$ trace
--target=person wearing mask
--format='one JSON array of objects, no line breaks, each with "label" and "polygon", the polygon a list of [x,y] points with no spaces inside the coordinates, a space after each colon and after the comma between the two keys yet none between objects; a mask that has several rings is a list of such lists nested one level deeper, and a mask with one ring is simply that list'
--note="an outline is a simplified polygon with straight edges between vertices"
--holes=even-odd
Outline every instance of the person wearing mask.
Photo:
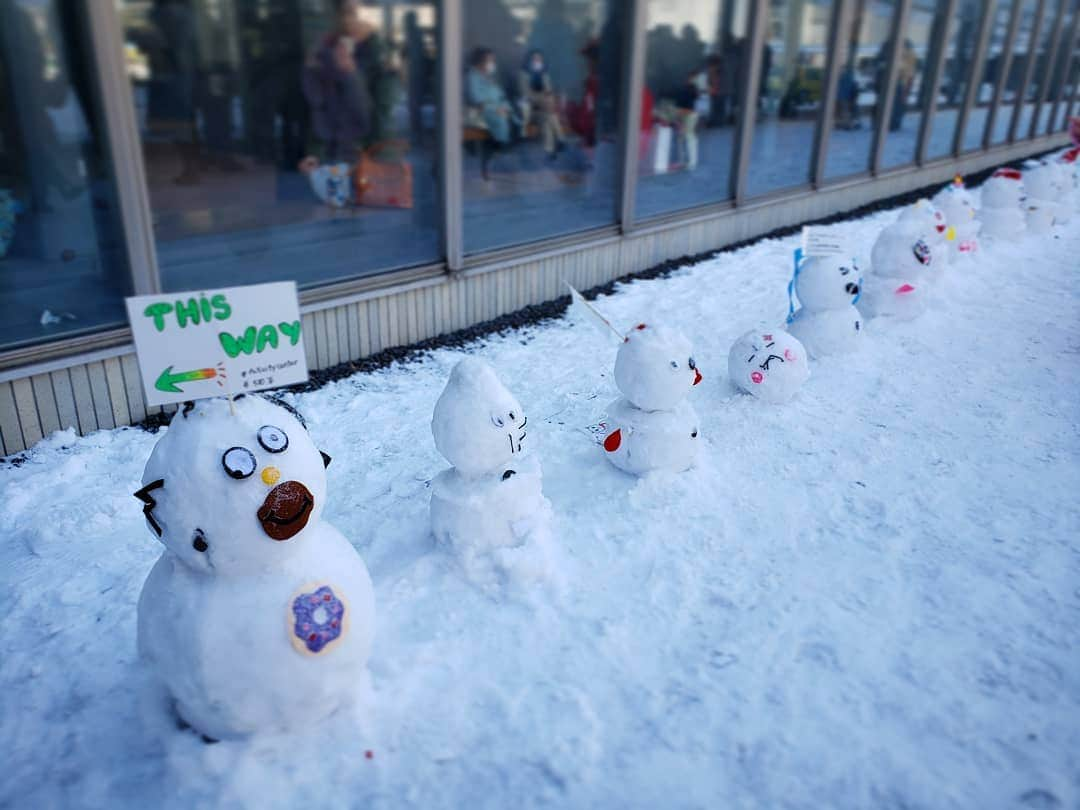
[{"label": "person wearing mask", "polygon": [[527,54],[518,78],[518,92],[524,111],[523,117],[526,127],[530,120],[534,120],[540,130],[544,150],[550,160],[554,160],[556,154],[564,148],[562,128],[559,121],[557,103],[543,54],[540,50],[534,49]]},{"label": "person wearing mask", "polygon": [[466,99],[468,104],[479,109],[485,126],[494,142],[501,146],[509,144],[511,140],[511,125],[514,119],[513,110],[502,88],[497,81],[497,67],[494,53],[490,48],[478,47],[473,52],[466,78]]}]

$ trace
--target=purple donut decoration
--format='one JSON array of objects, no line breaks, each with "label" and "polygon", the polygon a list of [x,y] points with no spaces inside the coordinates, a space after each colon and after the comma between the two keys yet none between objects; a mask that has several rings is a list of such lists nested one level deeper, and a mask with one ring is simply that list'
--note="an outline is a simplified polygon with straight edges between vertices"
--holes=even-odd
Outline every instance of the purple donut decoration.
[{"label": "purple donut decoration", "polygon": [[319,653],[343,634],[346,608],[344,601],[336,596],[330,586],[322,585],[312,592],[300,592],[292,601],[291,610],[293,617],[293,626],[294,646],[313,654]]}]

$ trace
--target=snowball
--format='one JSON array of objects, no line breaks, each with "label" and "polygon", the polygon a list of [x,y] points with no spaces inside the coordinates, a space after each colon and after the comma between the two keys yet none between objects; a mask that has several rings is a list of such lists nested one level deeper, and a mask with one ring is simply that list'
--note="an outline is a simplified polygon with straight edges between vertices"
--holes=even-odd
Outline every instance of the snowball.
[{"label": "snowball", "polygon": [[730,380],[740,389],[765,401],[777,403],[789,401],[809,376],[806,350],[795,337],[785,332],[779,331],[764,334],[753,329],[738,338],[731,348],[728,358],[728,371]]},{"label": "snowball", "polygon": [[697,456],[700,434],[696,412],[688,402],[680,401],[672,409],[647,411],[637,407],[624,396],[608,405],[604,419],[607,430],[603,445],[606,456],[616,467],[631,474],[640,475],[655,471],[681,472],[692,466]]},{"label": "snowball", "polygon": [[452,466],[465,476],[479,476],[502,471],[503,467],[525,450],[527,418],[520,403],[503,385],[489,364],[475,357],[466,357],[455,366],[444,390],[435,406],[431,426],[436,447]]},{"label": "snowball", "polygon": [[622,394],[636,406],[645,410],[666,410],[675,407],[702,378],[692,354],[692,345],[680,332],[661,326],[639,324],[629,332],[618,351],[614,370],[616,383]]},{"label": "snowball", "polygon": [[1041,164],[1024,172],[1023,179],[1024,186],[1028,199],[1057,203],[1061,201],[1064,190],[1058,170],[1049,164]]},{"label": "snowball", "polygon": [[150,529],[166,547],[144,584],[138,607],[138,648],[171,697],[181,719],[203,735],[216,739],[292,730],[321,720],[355,700],[357,680],[363,676],[374,630],[374,597],[366,566],[348,541],[321,517],[326,498],[325,462],[299,420],[284,408],[256,396],[236,400],[234,415],[224,400],[210,400],[179,410],[147,461],[140,496]]}]

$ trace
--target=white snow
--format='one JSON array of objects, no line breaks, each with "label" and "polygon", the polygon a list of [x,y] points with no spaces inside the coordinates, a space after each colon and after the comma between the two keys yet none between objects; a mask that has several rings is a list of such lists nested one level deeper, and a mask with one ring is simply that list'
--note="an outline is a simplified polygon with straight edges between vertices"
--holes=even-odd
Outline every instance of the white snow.
[{"label": "white snow", "polygon": [[[20,467],[0,467],[0,672],[1,806],[35,807],[658,807],[1074,807],[1080,800],[1080,327],[1080,232],[1056,228],[1050,236],[996,241],[947,279],[920,319],[869,321],[859,352],[814,362],[811,377],[789,404],[769,408],[738,394],[721,372],[729,345],[746,330],[782,324],[796,237],[759,243],[658,280],[627,285],[599,305],[616,324],[658,319],[684,326],[706,379],[693,392],[704,441],[694,470],[638,479],[616,470],[582,431],[614,395],[613,352],[590,327],[563,320],[477,346],[527,409],[553,507],[563,586],[510,589],[497,599],[470,583],[429,533],[428,480],[444,465],[428,432],[432,408],[459,353],[441,350],[422,362],[358,376],[296,398],[318,447],[332,455],[324,519],[339,527],[365,558],[374,580],[379,620],[361,709],[303,734],[206,745],[147,699],[135,651],[135,597],[159,552],[132,494],[156,437],[134,429],[48,437]],[[895,211],[829,228],[863,258]]]}]

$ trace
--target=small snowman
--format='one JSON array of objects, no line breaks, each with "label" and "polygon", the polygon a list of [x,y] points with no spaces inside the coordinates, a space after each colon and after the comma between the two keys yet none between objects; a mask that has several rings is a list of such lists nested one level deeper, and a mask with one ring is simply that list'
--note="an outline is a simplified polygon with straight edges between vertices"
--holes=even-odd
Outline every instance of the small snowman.
[{"label": "small snowman", "polygon": [[[861,296],[863,279],[855,259],[836,255],[815,255],[797,259],[794,276],[789,286],[791,309],[788,319],[788,330],[805,348],[811,357],[816,358],[832,354],[842,354],[856,349],[862,330],[862,317],[855,305]],[[796,297],[801,305],[796,311],[794,303]]]},{"label": "small snowman", "polygon": [[[947,248],[956,239],[956,230],[950,228],[943,213],[924,197],[903,210],[897,220],[897,224],[916,233],[928,244],[935,259],[934,266],[943,272],[949,252]],[[876,269],[872,263],[872,270]]]},{"label": "small snowman", "polygon": [[679,332],[662,326],[650,326],[641,322],[624,337],[617,354],[614,373],[616,384],[622,395],[608,406],[602,425],[602,445],[610,462],[625,472],[638,475],[660,470],[678,472],[691,468],[696,458],[699,441],[699,427],[696,413],[686,398],[692,387],[701,382],[702,376],[696,365],[689,340]]},{"label": "small snowman", "polygon": [[865,286],[865,310],[870,317],[892,316],[901,319],[912,319],[926,310],[930,287],[933,280],[932,267],[936,257],[923,235],[900,221],[881,231],[871,251],[872,271]]},{"label": "small snowman", "polygon": [[933,197],[933,205],[943,214],[948,227],[954,231],[954,238],[949,244],[948,252],[952,258],[959,256],[970,256],[978,250],[977,236],[982,223],[977,219],[973,196],[966,188],[961,177],[957,176],[952,183],[941,190]]},{"label": "small snowman", "polygon": [[767,333],[751,330],[736,340],[728,355],[728,371],[731,381],[741,390],[767,402],[782,403],[790,400],[810,375],[806,352],[803,346],[794,336],[782,331]]},{"label": "small snowman", "polygon": [[504,579],[509,575],[531,580],[547,573],[550,538],[551,506],[542,493],[542,472],[538,460],[528,452],[527,429],[528,419],[519,401],[507,390],[488,363],[469,356],[456,365],[434,409],[431,427],[436,447],[453,467],[440,472],[433,481],[430,508],[432,527],[436,540],[452,548],[473,580],[490,580],[492,573]]},{"label": "small snowman", "polygon": [[259,396],[238,397],[233,408],[224,399],[206,400],[179,410],[149,457],[138,493],[148,527],[165,547],[146,580],[138,604],[138,647],[172,700],[181,721],[211,740],[290,730],[317,723],[355,700],[357,683],[364,675],[374,630],[374,597],[367,569],[354,548],[333,526],[321,520],[327,493],[325,468],[330,458],[318,451],[295,412]]},{"label": "small snowman", "polygon": [[1061,181],[1061,175],[1055,167],[1046,163],[1040,163],[1024,171],[1023,176],[1024,187],[1027,194],[1026,205],[1026,219],[1028,231],[1034,234],[1044,234],[1049,232],[1054,224],[1061,223],[1066,216],[1066,208],[1064,204],[1065,190]]},{"label": "small snowman", "polygon": [[996,171],[982,186],[979,218],[982,224],[981,232],[986,237],[1003,240],[1012,240],[1023,236],[1026,231],[1023,177],[1020,171],[1008,167]]}]

